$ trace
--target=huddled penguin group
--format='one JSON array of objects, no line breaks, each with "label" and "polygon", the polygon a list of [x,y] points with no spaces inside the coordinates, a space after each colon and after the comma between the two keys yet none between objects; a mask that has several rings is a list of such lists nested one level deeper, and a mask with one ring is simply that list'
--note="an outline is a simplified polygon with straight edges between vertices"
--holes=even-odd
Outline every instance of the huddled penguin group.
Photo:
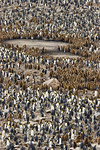
[{"label": "huddled penguin group", "polygon": [[63,34],[68,36],[69,34],[74,36],[75,34],[82,38],[87,37],[95,41],[100,38],[99,30],[100,20],[99,22],[100,12],[99,7],[100,1],[98,0],[81,0],[83,1],[75,0],[63,0],[65,1],[57,0],[53,0],[49,1],[45,0],[16,0],[18,1],[12,0],[2,0],[0,3],[1,8],[0,9],[1,10],[0,21],[1,31],[7,33],[5,34],[13,32],[13,36],[9,38],[13,38],[14,34],[15,34],[17,38],[24,38],[24,35],[32,39],[35,38],[39,38],[39,39],[43,38],[45,39],[46,34],[44,33],[48,31],[47,39],[54,39],[56,34],[58,38],[60,34]]},{"label": "huddled penguin group", "polygon": [[[33,66],[35,61],[41,65],[44,68],[40,71],[46,76],[49,69],[44,66],[53,62],[53,67],[54,71],[59,59],[53,59],[46,58],[42,62],[43,56],[39,57],[33,57],[27,56],[23,53],[11,50],[1,47],[0,50],[1,55],[0,60],[0,67],[1,65],[0,74],[0,107],[0,143],[1,147],[3,147],[8,150],[19,149],[21,150],[26,149],[33,149],[31,150],[40,149],[60,149],[64,150],[81,148],[79,149],[95,149],[100,143],[100,100],[96,97],[93,99],[86,97],[80,97],[74,94],[74,89],[72,93],[66,89],[64,93],[58,89],[56,90],[51,87],[43,90],[38,87],[37,89],[33,89],[30,85],[23,88],[23,84],[19,84],[22,80],[26,79],[25,82],[26,85],[30,83],[29,80],[34,80],[34,78],[29,76],[28,78],[25,72],[25,67],[24,63],[30,64],[30,59]],[[69,63],[76,61],[69,58],[69,61],[66,59]],[[19,68],[18,62],[20,58],[21,62],[22,61]],[[20,73],[20,68],[24,69],[23,70],[23,74]],[[65,59],[61,60],[64,64]]]}]

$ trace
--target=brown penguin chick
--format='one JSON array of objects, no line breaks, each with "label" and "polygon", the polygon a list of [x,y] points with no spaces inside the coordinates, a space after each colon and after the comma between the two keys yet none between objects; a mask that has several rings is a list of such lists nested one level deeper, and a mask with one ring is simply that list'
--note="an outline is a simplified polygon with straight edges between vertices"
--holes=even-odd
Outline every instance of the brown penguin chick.
[{"label": "brown penguin chick", "polygon": [[82,139],[83,133],[80,133],[80,139]]},{"label": "brown penguin chick", "polygon": [[17,128],[17,123],[15,122],[14,124],[14,128]]},{"label": "brown penguin chick", "polygon": [[77,145],[76,141],[74,141],[73,146],[74,150],[77,146]]},{"label": "brown penguin chick", "polygon": [[22,119],[22,114],[20,112],[18,115],[19,120],[20,119]]},{"label": "brown penguin chick", "polygon": [[12,114],[9,114],[7,117],[7,121],[12,121]]},{"label": "brown penguin chick", "polygon": [[62,136],[62,140],[65,141],[69,140],[68,139],[68,133],[66,133],[66,134]]},{"label": "brown penguin chick", "polygon": [[30,67],[27,69],[32,69],[32,64],[31,64],[27,67]]},{"label": "brown penguin chick", "polygon": [[25,147],[29,147],[28,146],[25,142],[24,145]]},{"label": "brown penguin chick", "polygon": [[40,120],[39,123],[42,124],[42,120]]},{"label": "brown penguin chick", "polygon": [[0,83],[3,83],[4,79],[2,76],[0,79]]},{"label": "brown penguin chick", "polygon": [[93,143],[93,137],[89,136],[89,142]]},{"label": "brown penguin chick", "polygon": [[80,135],[77,135],[75,141],[77,143],[81,142],[80,141]]},{"label": "brown penguin chick", "polygon": [[68,134],[66,133],[64,137],[67,142],[68,139]]},{"label": "brown penguin chick", "polygon": [[100,144],[100,137],[98,137],[97,142],[99,146]]},{"label": "brown penguin chick", "polygon": [[96,137],[94,141],[97,142],[97,138]]},{"label": "brown penguin chick", "polygon": [[89,140],[87,136],[84,140],[84,145],[86,145],[87,147]]}]

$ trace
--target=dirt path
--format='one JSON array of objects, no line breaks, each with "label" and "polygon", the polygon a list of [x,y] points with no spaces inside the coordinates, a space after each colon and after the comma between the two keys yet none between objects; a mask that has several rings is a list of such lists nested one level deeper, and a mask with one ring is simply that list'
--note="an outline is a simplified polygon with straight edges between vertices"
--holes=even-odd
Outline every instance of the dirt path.
[{"label": "dirt path", "polygon": [[41,49],[43,48],[43,47],[47,49],[47,51],[46,56],[47,54],[52,56],[55,57],[65,57],[76,58],[80,56],[73,55],[68,53],[69,54],[62,52],[58,52],[58,46],[61,46],[59,47],[63,46],[67,46],[69,44],[64,42],[51,41],[37,40],[33,40],[21,39],[17,39],[15,40],[9,40],[5,42],[7,43],[17,45],[22,47],[23,45],[27,45],[26,46],[31,48],[32,47],[37,48],[37,47]]},{"label": "dirt path", "polygon": [[43,47],[47,49],[48,50],[55,50],[59,47],[57,46],[64,46],[69,45],[67,43],[63,42],[50,41],[38,40],[32,40],[22,39],[19,39],[15,40],[9,40],[5,42],[7,43],[17,45],[17,43],[20,47],[21,46],[25,45],[29,47],[33,47],[37,48],[35,47],[43,48]]}]

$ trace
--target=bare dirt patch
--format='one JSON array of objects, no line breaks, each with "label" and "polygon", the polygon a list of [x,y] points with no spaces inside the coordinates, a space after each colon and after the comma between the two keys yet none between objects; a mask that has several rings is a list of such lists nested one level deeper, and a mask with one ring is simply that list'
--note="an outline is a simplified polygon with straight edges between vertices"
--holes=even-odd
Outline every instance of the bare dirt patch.
[{"label": "bare dirt patch", "polygon": [[48,51],[43,55],[49,55],[55,57],[65,57],[76,58],[80,56],[78,56],[67,53],[61,52],[58,51],[58,46],[61,46],[59,47],[63,46],[67,46],[68,44],[69,43],[62,42],[58,41],[60,42],[55,41],[51,41],[37,40],[31,40],[27,39],[29,40],[25,39],[18,39],[14,40],[9,40],[5,42],[9,44],[18,45],[19,47],[23,47],[21,46],[25,45],[29,48],[33,48],[32,47],[36,48],[40,48],[40,49],[44,48]]}]

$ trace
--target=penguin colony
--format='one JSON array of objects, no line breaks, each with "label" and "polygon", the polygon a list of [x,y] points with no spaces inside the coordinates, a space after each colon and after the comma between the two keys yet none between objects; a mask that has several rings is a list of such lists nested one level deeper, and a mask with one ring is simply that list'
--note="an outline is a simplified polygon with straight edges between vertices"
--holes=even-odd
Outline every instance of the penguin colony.
[{"label": "penguin colony", "polygon": [[[100,150],[100,49],[99,45],[100,35],[100,1],[98,0],[63,0],[65,1],[57,0],[53,0],[49,1],[45,0],[1,0],[0,3],[0,150],[75,150]],[[62,50],[65,54],[68,52],[72,54],[80,56],[76,58],[59,57],[55,58],[48,55],[44,56],[43,54],[47,50],[43,47],[42,51],[38,48],[29,48],[25,45],[21,47],[5,43],[5,40],[9,40],[12,39],[26,39],[51,40],[62,41],[69,44],[66,46],[58,47],[58,52]],[[47,80],[51,79],[56,78],[60,84],[54,88],[43,84]]]}]

